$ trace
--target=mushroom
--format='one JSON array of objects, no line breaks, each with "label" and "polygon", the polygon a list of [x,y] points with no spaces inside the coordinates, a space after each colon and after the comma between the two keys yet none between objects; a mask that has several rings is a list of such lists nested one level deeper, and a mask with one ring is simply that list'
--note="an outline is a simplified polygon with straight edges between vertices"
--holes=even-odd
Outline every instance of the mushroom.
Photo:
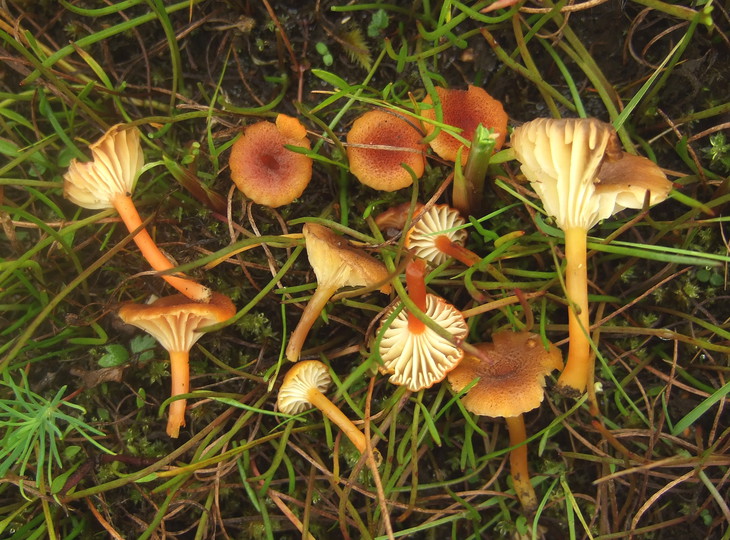
[{"label": "mushroom", "polygon": [[393,113],[381,110],[373,110],[365,113],[356,119],[347,135],[347,154],[351,173],[364,184],[377,190],[394,191],[411,185],[413,181],[411,174],[403,165],[407,165],[418,179],[423,175],[425,168],[425,146],[421,143],[422,135],[412,123]]},{"label": "mushroom", "polygon": [[298,362],[303,344],[311,328],[334,293],[340,288],[349,286],[362,287],[380,284],[380,292],[389,293],[392,287],[387,283],[389,275],[384,264],[351,244],[345,239],[326,227],[315,223],[305,223],[303,230],[309,261],[317,278],[317,288],[305,308],[299,322],[290,337],[286,350],[286,356],[291,361]]},{"label": "mushroom", "polygon": [[[389,208],[378,214],[374,219],[375,223],[379,230],[387,234],[393,232],[387,236],[394,236],[402,231],[406,224],[411,207],[411,202],[405,202]],[[412,219],[420,213],[421,213],[424,206],[421,202],[416,202],[413,208],[411,215]]]},{"label": "mushroom", "polygon": [[473,414],[505,418],[510,436],[510,465],[515,491],[524,509],[531,513],[537,506],[537,498],[529,478],[525,427],[523,414],[539,406],[544,396],[545,376],[555,369],[561,370],[563,366],[560,350],[551,344],[546,348],[541,345],[539,335],[528,332],[501,331],[492,335],[493,343],[483,343],[474,345],[484,356],[486,360],[481,360],[468,354],[448,375],[448,380],[454,391],[459,392],[475,380],[477,381],[462,398],[463,405]]},{"label": "mushroom", "polygon": [[[297,414],[311,407],[316,407],[343,432],[361,454],[366,453],[367,443],[365,436],[343,412],[323,394],[329,387],[332,381],[327,366],[318,360],[306,360],[298,363],[289,370],[283,380],[277,398],[277,407],[281,412],[292,415]],[[379,454],[376,449],[374,455],[379,462]]]},{"label": "mushroom", "polygon": [[280,114],[276,117],[276,124],[266,121],[257,122],[245,128],[243,134],[232,146],[229,161],[232,179],[239,190],[256,203],[274,208],[290,203],[301,195],[311,180],[313,161],[311,157],[288,149],[285,144],[309,150],[311,146],[306,134],[306,128],[295,118]]},{"label": "mushroom", "polygon": [[461,227],[466,223],[458,211],[444,204],[437,204],[432,206],[427,210],[414,215],[414,224],[406,234],[405,246],[409,248],[417,256],[425,259],[435,265],[440,265],[451,257],[468,266],[472,266],[481,261],[481,257],[467,249],[463,246],[468,233]]},{"label": "mushroom", "polygon": [[[214,292],[208,304],[195,303],[183,295],[176,295],[160,298],[149,304],[139,304],[129,303],[122,306],[118,313],[120,317],[125,323],[133,325],[152,335],[170,355],[171,396],[189,393],[189,352],[192,347],[203,335],[198,329],[230,319],[236,312],[235,306],[227,296]],[[181,399],[171,402],[168,417],[167,432],[170,437],[178,438],[180,427],[185,425],[185,412],[186,400]]]},{"label": "mushroom", "polygon": [[[459,129],[459,135],[465,139],[471,141],[478,125],[493,129],[497,135],[494,147],[497,151],[503,146],[506,137],[508,118],[501,103],[492,97],[482,88],[469,85],[467,90],[447,89],[440,87],[435,87],[441,106],[443,123]],[[462,142],[443,130],[429,143],[434,152],[444,160],[455,162],[459,148],[464,146]],[[422,108],[421,114],[426,120],[436,121],[436,113],[430,94],[420,104],[428,106]],[[431,135],[435,129],[433,123],[427,121],[422,123],[427,135]],[[469,153],[469,148],[463,148],[461,155],[461,165],[466,164]]]},{"label": "mushroom", "polygon": [[[157,272],[165,272],[175,267],[169,259],[162,253],[146,230],[131,198],[139,173],[144,164],[144,158],[140,142],[139,131],[134,127],[118,124],[113,126],[97,141],[89,146],[92,153],[92,161],[82,163],[73,158],[64,177],[64,196],[77,205],[87,209],[115,208],[130,233],[136,232],[133,238],[142,255]],[[189,298],[201,302],[207,302],[211,295],[210,289],[198,283],[177,275],[163,274],[161,277],[177,290]]]},{"label": "mushroom", "polygon": [[569,351],[566,367],[558,381],[558,390],[569,396],[580,396],[592,381],[594,366],[590,359],[590,351],[586,253],[587,233],[598,222],[625,208],[641,208],[648,192],[649,206],[665,200],[671,188],[671,184],[658,166],[647,159],[621,152],[616,133],[611,125],[595,119],[566,119],[558,120],[542,118],[524,124],[514,130],[511,141],[514,152],[521,165],[521,169],[542,201],[547,214],[554,216],[557,224],[565,233],[566,291],[571,307],[569,311]]},{"label": "mushroom", "polygon": [[[443,380],[448,372],[456,366],[464,355],[463,350],[450,341],[433,330],[406,309],[402,309],[383,331],[383,326],[388,323],[392,310],[384,316],[378,334],[383,333],[378,350],[384,365],[379,370],[385,374],[389,374],[391,383],[405,386],[412,391],[419,391]],[[419,309],[453,336],[455,342],[464,341],[468,333],[468,328],[461,312],[438,296],[427,293],[425,282],[426,265],[422,259],[413,259],[406,268],[406,282],[409,297]]]}]

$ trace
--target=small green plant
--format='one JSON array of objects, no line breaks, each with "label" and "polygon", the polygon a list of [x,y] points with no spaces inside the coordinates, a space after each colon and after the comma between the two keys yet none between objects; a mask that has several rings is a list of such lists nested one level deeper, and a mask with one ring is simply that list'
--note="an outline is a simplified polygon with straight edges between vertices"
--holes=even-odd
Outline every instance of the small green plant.
[{"label": "small green plant", "polygon": [[715,168],[718,172],[725,173],[730,172],[730,144],[727,140],[724,132],[718,132],[713,134],[709,138],[710,146],[702,148],[702,152],[706,157],[710,159],[710,167]]},{"label": "small green plant", "polygon": [[9,372],[5,370],[0,386],[0,393],[5,396],[0,401],[0,424],[3,428],[3,434],[0,443],[0,476],[4,477],[12,469],[20,476],[24,476],[28,468],[35,469],[35,485],[39,488],[53,483],[54,473],[54,466],[63,467],[62,455],[63,451],[59,443],[74,433],[80,435],[100,450],[109,454],[113,453],[97,442],[92,436],[103,436],[104,433],[86,423],[75,415],[66,413],[61,409],[70,408],[73,412],[84,414],[86,409],[78,405],[64,400],[65,386],[61,387],[51,399],[47,399],[31,390],[25,373],[21,370],[21,384],[17,384],[10,376]]}]

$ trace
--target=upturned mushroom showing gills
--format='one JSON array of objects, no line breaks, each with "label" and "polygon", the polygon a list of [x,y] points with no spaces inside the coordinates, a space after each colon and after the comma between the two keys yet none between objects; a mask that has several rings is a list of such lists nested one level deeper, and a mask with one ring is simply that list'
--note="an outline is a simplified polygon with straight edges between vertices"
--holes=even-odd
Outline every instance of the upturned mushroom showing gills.
[{"label": "upturned mushroom showing gills", "polygon": [[[288,371],[283,380],[277,398],[278,409],[285,414],[298,414],[312,407],[316,407],[343,432],[361,454],[366,453],[367,443],[365,436],[343,412],[323,394],[331,384],[332,380],[326,365],[316,360],[307,360],[297,364]],[[376,462],[380,460],[379,454],[374,450]]]},{"label": "upturned mushroom showing gills", "polygon": [[[378,332],[382,336],[379,347],[379,353],[383,363],[380,371],[385,374],[389,374],[391,383],[405,386],[413,392],[428,388],[444,379],[447,373],[457,365],[464,355],[462,349],[430,328],[404,307],[383,331],[383,327],[388,323],[390,313],[385,316]],[[468,333],[468,328],[461,312],[438,296],[427,293],[425,282],[426,265],[422,259],[415,259],[408,264],[406,271],[406,280],[408,295],[419,309],[453,336],[455,342],[463,341]]]},{"label": "upturned mushroom showing gills", "polygon": [[[447,89],[440,87],[435,87],[441,106],[443,117],[443,123],[460,129],[459,135],[468,141],[472,140],[477,127],[480,123],[486,128],[491,128],[496,132],[495,151],[501,148],[506,138],[508,117],[501,103],[492,97],[482,88],[469,85],[467,90]],[[460,141],[445,131],[441,131],[429,144],[434,152],[446,161],[456,162],[458,149],[464,146]],[[430,94],[422,102],[421,114],[425,119],[436,120],[436,112]],[[433,123],[427,121],[422,124],[428,136],[436,129]],[[470,149],[463,147],[461,155],[462,165],[466,164]]]},{"label": "upturned mushroom showing gills", "polygon": [[560,370],[563,366],[560,350],[551,343],[546,351],[538,335],[527,332],[500,331],[492,335],[493,343],[483,343],[474,345],[484,356],[483,360],[467,354],[461,362],[448,375],[449,382],[455,392],[460,392],[472,382],[478,380],[462,398],[463,405],[473,414],[505,418],[510,436],[510,446],[515,447],[510,453],[510,465],[515,491],[524,509],[529,512],[537,508],[538,500],[529,478],[525,427],[523,413],[539,407],[544,395],[545,377],[554,369]]},{"label": "upturned mushroom showing gills", "polygon": [[514,130],[511,141],[514,152],[521,165],[521,169],[542,201],[547,214],[554,217],[557,224],[565,233],[566,291],[569,303],[569,351],[566,366],[558,382],[558,390],[569,396],[580,396],[592,382],[594,366],[590,360],[589,320],[586,254],[587,233],[598,222],[625,208],[641,209],[646,198],[651,206],[666,198],[672,186],[659,167],[646,158],[634,156],[620,151],[616,133],[612,126],[595,119],[568,119],[558,120],[541,118],[524,124]]},{"label": "upturned mushroom showing gills", "polygon": [[245,128],[241,137],[233,144],[229,158],[232,179],[239,190],[256,203],[274,208],[288,204],[301,195],[310,182],[312,175],[312,158],[285,148],[285,144],[310,150],[310,142],[306,135],[306,128],[295,118],[279,113],[275,123],[264,121],[258,122]]},{"label": "upturned mushroom showing gills", "polygon": [[[192,347],[203,335],[198,329],[227,320],[235,315],[236,311],[235,307],[229,298],[219,293],[213,293],[210,302],[206,304],[197,303],[180,294],[161,298],[149,304],[126,304],[121,307],[118,314],[125,323],[133,325],[152,335],[169,354],[171,379],[171,397],[188,393],[190,389],[189,364],[189,352]],[[170,437],[178,438],[180,427],[185,426],[185,414],[186,400],[178,399],[171,403],[168,416],[167,433]]]},{"label": "upturned mushroom showing gills", "polygon": [[[64,196],[75,204],[87,209],[115,208],[130,233],[137,231],[133,238],[142,255],[157,272],[170,271],[174,266],[166,256],[162,253],[149,234],[142,226],[142,221],[131,197],[140,171],[144,164],[144,158],[137,128],[118,124],[113,126],[97,141],[89,146],[92,153],[92,161],[82,163],[73,158],[64,177]],[[163,274],[162,278],[185,296],[196,301],[206,302],[210,299],[211,291],[206,287],[179,275]]]},{"label": "upturned mushroom showing gills", "polygon": [[451,257],[468,266],[472,266],[480,261],[481,257],[463,246],[468,233],[462,227],[465,223],[459,212],[455,209],[443,204],[435,204],[427,210],[419,212],[414,218],[414,224],[406,234],[405,244],[415,255],[424,259],[435,265],[440,265]]},{"label": "upturned mushroom showing gills", "polygon": [[342,287],[362,287],[379,285],[380,291],[387,294],[392,289],[388,282],[389,274],[384,264],[362,250],[357,248],[325,226],[313,223],[305,223],[303,231],[309,261],[317,278],[317,288],[304,309],[300,320],[290,337],[286,350],[286,356],[291,361],[298,361],[305,340],[311,328],[334,293]]},{"label": "upturned mushroom showing gills", "polygon": [[365,113],[356,119],[347,135],[347,154],[351,173],[364,184],[374,189],[386,191],[394,191],[411,185],[413,181],[411,174],[402,164],[407,165],[418,179],[423,175],[425,168],[425,146],[421,143],[422,135],[414,124],[395,114],[381,110],[374,110]]}]

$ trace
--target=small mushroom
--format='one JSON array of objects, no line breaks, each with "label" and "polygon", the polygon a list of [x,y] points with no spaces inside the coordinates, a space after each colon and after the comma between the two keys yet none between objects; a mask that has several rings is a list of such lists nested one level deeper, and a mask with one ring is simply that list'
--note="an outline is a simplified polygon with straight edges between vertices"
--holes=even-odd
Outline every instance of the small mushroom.
[{"label": "small mushroom", "polygon": [[380,284],[380,291],[384,293],[390,292],[391,287],[387,282],[389,275],[384,264],[351,244],[345,239],[324,226],[313,223],[306,223],[303,230],[309,261],[317,278],[317,288],[305,308],[297,326],[290,336],[286,351],[287,359],[298,362],[302,347],[311,328],[334,293],[342,287],[362,287]]},{"label": "small mushroom", "polygon": [[524,509],[531,513],[537,506],[537,498],[529,478],[525,427],[523,414],[539,406],[544,396],[545,377],[554,369],[560,370],[563,366],[560,350],[551,343],[546,351],[538,335],[527,332],[500,331],[492,335],[493,343],[483,343],[474,345],[484,356],[484,361],[467,354],[458,366],[448,374],[448,380],[454,391],[459,392],[475,380],[476,384],[462,397],[462,402],[467,409],[477,415],[505,418],[510,436],[510,446],[515,447],[510,453],[510,467],[516,493]]},{"label": "small mushroom", "polygon": [[[447,89],[440,87],[435,87],[440,103],[443,115],[443,123],[461,130],[458,134],[468,141],[472,140],[477,127],[480,123],[487,128],[492,128],[497,134],[494,149],[499,150],[506,139],[508,118],[501,103],[492,97],[482,88],[469,85],[467,90]],[[429,144],[434,152],[444,160],[455,162],[459,148],[464,146],[463,143],[447,132],[442,130]],[[436,113],[430,94],[421,103],[428,106],[421,109],[421,113],[424,118],[432,121],[436,120]],[[433,123],[427,121],[422,124],[428,136],[436,129]],[[469,153],[469,148],[463,148],[461,155],[462,165],[466,164]]]},{"label": "small mushroom", "polygon": [[516,157],[521,163],[521,169],[542,201],[547,214],[554,216],[556,223],[565,233],[566,291],[571,307],[569,311],[569,351],[566,366],[558,382],[558,390],[568,396],[580,396],[592,381],[594,367],[590,359],[589,319],[586,253],[587,233],[598,222],[625,208],[642,208],[647,193],[650,206],[666,198],[672,186],[658,166],[647,159],[621,152],[616,133],[612,126],[596,119],[566,119],[558,120],[542,118],[524,124],[514,130],[511,140]]},{"label": "small mushroom", "polygon": [[[403,385],[412,391],[419,391],[443,380],[448,372],[456,366],[464,355],[463,350],[447,339],[437,333],[404,307],[383,332],[392,311],[384,316],[378,334],[383,333],[379,348],[379,353],[383,362],[380,372],[390,375],[390,382],[397,385]],[[442,298],[426,292],[425,278],[426,268],[423,259],[415,259],[408,264],[406,271],[406,282],[409,297],[421,311],[452,335],[456,342],[464,340],[469,332],[462,313]]]},{"label": "small mushroom", "polygon": [[[316,407],[343,432],[361,454],[366,453],[367,443],[365,436],[343,412],[323,394],[331,384],[332,380],[326,365],[316,360],[301,361],[291,368],[284,377],[277,398],[278,409],[285,414],[297,414],[311,407]],[[375,449],[376,462],[379,456]]]},{"label": "small mushroom", "polygon": [[481,257],[464,247],[467,232],[461,227],[466,223],[458,211],[444,204],[436,204],[424,212],[414,215],[414,224],[407,233],[405,244],[416,256],[423,258],[435,265],[440,265],[451,257],[468,266],[472,266],[481,261]]},{"label": "small mushroom", "polygon": [[[213,292],[210,302],[206,304],[196,303],[181,294],[160,298],[149,304],[139,304],[129,303],[122,306],[118,313],[120,317],[125,323],[133,325],[152,335],[170,355],[171,397],[188,393],[190,388],[189,375],[189,352],[192,347],[203,335],[198,329],[227,320],[236,314],[235,306],[227,296]],[[168,416],[167,432],[170,437],[178,438],[180,427],[185,425],[185,414],[186,400],[180,399],[171,403]]]},{"label": "small mushroom", "polygon": [[[140,142],[139,131],[134,127],[118,124],[113,126],[97,141],[89,146],[92,153],[92,161],[82,163],[73,158],[64,177],[64,197],[83,208],[92,209],[115,208],[130,233],[137,231],[134,240],[144,258],[157,272],[164,272],[174,268],[169,259],[162,253],[146,230],[142,227],[142,221],[131,197],[140,171],[144,164],[144,158]],[[161,277],[177,290],[189,298],[201,302],[207,302],[212,294],[209,288],[179,275],[163,274]]]},{"label": "small mushroom", "polygon": [[256,203],[274,208],[288,204],[301,195],[311,180],[313,160],[308,156],[292,151],[284,146],[289,145],[310,150],[310,142],[306,136],[306,129],[297,119],[279,113],[275,123],[263,121],[245,127],[243,134],[232,146],[229,161],[232,179],[239,190]]},{"label": "small mushroom", "polygon": [[364,184],[374,189],[386,191],[394,191],[411,185],[413,181],[411,174],[402,164],[408,165],[418,179],[423,175],[425,168],[425,146],[421,143],[422,135],[412,123],[392,113],[381,110],[373,110],[363,114],[355,120],[347,136],[347,152],[351,173]]},{"label": "small mushroom", "polygon": [[[402,231],[406,224],[411,206],[411,202],[405,202],[389,208],[378,214],[374,219],[375,223],[379,230],[385,233],[389,236],[394,236]],[[421,202],[416,202],[413,208],[412,215],[412,219],[422,212],[424,206]]]}]

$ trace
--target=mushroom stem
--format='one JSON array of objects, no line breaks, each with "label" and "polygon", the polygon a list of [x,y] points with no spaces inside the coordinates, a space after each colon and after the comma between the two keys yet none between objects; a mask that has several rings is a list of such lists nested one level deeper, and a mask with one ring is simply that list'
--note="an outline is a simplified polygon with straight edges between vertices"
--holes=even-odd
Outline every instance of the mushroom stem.
[{"label": "mushroom stem", "polygon": [[435,244],[438,250],[470,267],[481,261],[481,257],[457,243],[452,241],[445,235],[438,235],[435,240]]},{"label": "mushroom stem", "polygon": [[[162,272],[174,268],[170,261],[160,250],[145,228],[141,228],[142,221],[130,195],[118,195],[111,202],[130,233],[138,231],[133,238],[142,255],[155,271]],[[185,278],[164,273],[161,277],[174,288],[192,300],[205,303],[209,302],[212,294],[210,289],[198,283]]]},{"label": "mushroom stem", "polygon": [[309,332],[312,327],[330,299],[339,287],[335,284],[340,281],[334,279],[329,283],[320,283],[307,304],[296,327],[290,336],[286,349],[286,356],[290,361],[295,362],[299,360],[301,350]]},{"label": "mushroom stem", "polygon": [[[188,393],[190,385],[189,374],[189,353],[186,351],[170,351],[171,397]],[[167,434],[173,438],[178,438],[180,428],[186,424],[185,417],[186,403],[186,399],[180,399],[172,402],[169,408],[167,428]]]},{"label": "mushroom stem", "polygon": [[565,234],[566,274],[565,278],[567,297],[570,304],[569,313],[569,350],[565,368],[559,378],[557,387],[559,392],[565,395],[575,397],[582,395],[585,391],[592,369],[590,361],[590,340],[588,334],[590,326],[588,304],[587,271],[586,256],[587,233],[586,229],[579,227],[566,229]]},{"label": "mushroom stem", "polygon": [[520,444],[520,446],[511,450],[509,458],[512,478],[515,491],[520,502],[526,512],[533,512],[537,507],[538,503],[536,494],[531,483],[528,469],[527,450],[527,445],[523,444],[526,439],[526,430],[523,415],[521,415],[505,418],[507,424],[510,441],[510,446],[514,447]]},{"label": "mushroom stem", "polygon": [[311,388],[308,392],[307,398],[313,406],[317,408],[344,433],[361,454],[364,454],[367,446],[365,436],[344,413],[321,392],[315,388]]},{"label": "mushroom stem", "polygon": [[[425,311],[427,306],[427,294],[425,282],[426,266],[425,262],[421,259],[415,259],[407,264],[406,273],[406,281],[408,296],[421,311]],[[408,315],[408,327],[411,332],[415,334],[424,332],[426,328],[425,323],[409,312]]]}]

